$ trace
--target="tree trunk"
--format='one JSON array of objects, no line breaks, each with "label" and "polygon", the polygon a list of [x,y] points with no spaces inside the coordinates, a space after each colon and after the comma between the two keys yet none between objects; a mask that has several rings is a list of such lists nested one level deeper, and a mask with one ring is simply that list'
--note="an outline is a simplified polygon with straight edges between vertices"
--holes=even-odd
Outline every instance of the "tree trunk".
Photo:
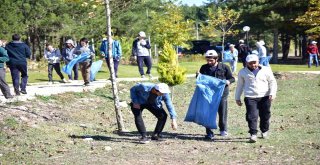
[{"label": "tree trunk", "polygon": [[283,55],[282,60],[285,61],[288,59],[289,52],[290,46],[290,36],[288,34],[284,34],[283,36],[282,34],[282,51]]},{"label": "tree trunk", "polygon": [[299,45],[298,43],[299,49],[299,57],[302,57],[302,35],[299,35]]},{"label": "tree trunk", "polygon": [[119,103],[119,99],[118,92],[117,83],[114,70],[114,65],[113,60],[112,49],[111,30],[111,21],[109,4],[109,0],[105,0],[105,7],[107,24],[108,42],[108,50],[110,66],[111,81],[112,85],[113,95],[115,108],[117,123],[119,132],[123,132],[125,130],[123,120],[122,114],[120,110],[118,109],[120,108]]},{"label": "tree trunk", "polygon": [[42,51],[41,42],[40,41],[40,37],[38,33],[36,38],[37,40],[37,44],[39,51],[39,56],[36,57],[36,60],[39,61],[41,60],[42,56],[42,52],[45,52],[43,51]]},{"label": "tree trunk", "polygon": [[307,37],[304,33],[302,36],[303,40],[302,38],[302,59],[304,60],[308,59],[307,52]]},{"label": "tree trunk", "polygon": [[221,62],[223,62],[224,54],[224,45],[225,35],[225,31],[223,31],[222,42],[222,49],[221,58]]},{"label": "tree trunk", "polygon": [[296,58],[298,55],[298,38],[296,34],[294,37],[294,52]]},{"label": "tree trunk", "polygon": [[277,64],[278,62],[278,35],[279,37],[278,29],[274,29],[273,31],[274,37],[273,46],[273,50],[272,61],[271,59],[272,63]]}]

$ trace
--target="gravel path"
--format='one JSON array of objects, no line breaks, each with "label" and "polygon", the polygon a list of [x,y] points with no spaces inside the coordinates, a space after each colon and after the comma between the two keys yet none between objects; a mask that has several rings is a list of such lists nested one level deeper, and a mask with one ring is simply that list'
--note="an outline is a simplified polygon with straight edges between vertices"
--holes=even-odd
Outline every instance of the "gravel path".
[{"label": "gravel path", "polygon": [[[56,94],[68,92],[80,92],[89,90],[91,91],[96,89],[97,88],[101,88],[108,84],[112,85],[111,84],[111,81],[106,79],[99,79],[99,80],[91,82],[89,86],[83,87],[83,82],[84,81],[80,80],[73,81],[69,83],[62,83],[56,82],[52,85],[48,85],[48,83],[32,83],[28,84],[27,89],[27,94],[21,94],[20,96],[16,96],[12,99],[5,99],[2,93],[1,91],[0,93],[0,104],[3,104],[9,102],[21,101],[25,101],[33,99],[38,95],[45,96],[49,96],[53,94]],[[148,81],[151,79],[147,78],[118,78],[117,80],[118,82],[125,81]],[[13,84],[9,84],[11,90],[11,94],[13,94],[14,96],[14,91],[12,85]],[[187,75],[187,77],[195,77],[195,75]],[[159,78],[157,77],[153,77],[152,80],[156,80]]]}]

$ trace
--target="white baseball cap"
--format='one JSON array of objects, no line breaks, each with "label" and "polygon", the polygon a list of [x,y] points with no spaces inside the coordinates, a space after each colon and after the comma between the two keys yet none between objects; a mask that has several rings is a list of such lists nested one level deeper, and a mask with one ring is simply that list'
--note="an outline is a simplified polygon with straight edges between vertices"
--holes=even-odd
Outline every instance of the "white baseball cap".
[{"label": "white baseball cap", "polygon": [[240,39],[242,40],[239,40],[239,43],[244,43],[244,40]]},{"label": "white baseball cap", "polygon": [[255,54],[251,54],[246,57],[246,62],[259,61],[259,59],[257,55]]},{"label": "white baseball cap", "polygon": [[266,44],[265,43],[263,40],[261,40],[257,43],[262,46]]},{"label": "white baseball cap", "polygon": [[317,44],[317,42],[316,41],[312,41],[311,44]]},{"label": "white baseball cap", "polygon": [[68,44],[68,43],[75,47],[73,40],[69,39],[64,43]]},{"label": "white baseball cap", "polygon": [[205,57],[218,57],[218,55],[216,51],[214,50],[208,50],[205,55]]},{"label": "white baseball cap", "polygon": [[141,31],[140,31],[138,35],[141,37],[144,37],[145,39],[146,35],[145,32]]},{"label": "white baseball cap", "polygon": [[170,93],[170,90],[168,85],[164,83],[158,83],[160,84],[156,84],[154,88],[160,92],[163,93]]}]

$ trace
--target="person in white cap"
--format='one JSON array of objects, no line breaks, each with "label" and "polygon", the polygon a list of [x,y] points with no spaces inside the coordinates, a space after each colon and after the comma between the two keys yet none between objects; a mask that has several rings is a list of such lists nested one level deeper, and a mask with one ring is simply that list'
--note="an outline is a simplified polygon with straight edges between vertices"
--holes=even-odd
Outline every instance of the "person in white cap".
[{"label": "person in white cap", "polygon": [[309,60],[308,67],[310,68],[313,62],[313,60],[315,61],[316,65],[317,68],[319,64],[318,60],[319,52],[317,47],[317,43],[316,41],[312,41],[311,44],[310,43],[307,49],[307,53],[309,54]]},{"label": "person in white cap", "polygon": [[236,104],[239,106],[243,106],[240,98],[243,92],[244,94],[244,100],[246,108],[246,120],[248,124],[250,136],[250,142],[256,142],[257,138],[257,127],[258,117],[260,117],[260,127],[262,138],[267,138],[269,129],[271,113],[270,110],[272,100],[276,98],[277,87],[277,83],[273,73],[270,68],[259,65],[259,57],[255,54],[251,54],[246,57],[246,67],[240,70],[238,74],[238,78],[235,96]]},{"label": "person in white cap", "polygon": [[[229,67],[225,64],[218,62],[218,55],[216,51],[214,50],[208,50],[205,55],[206,60],[207,64],[202,65],[199,71],[199,73],[217,78],[222,80],[226,80],[226,85],[220,102],[218,111],[219,119],[218,125],[220,130],[220,135],[222,136],[226,136],[228,135],[227,128],[227,118],[228,108],[227,101],[229,93],[229,85],[234,82],[235,82],[235,78],[232,75],[232,73]],[[205,138],[209,140],[213,140],[214,134],[212,130],[208,128],[206,128],[206,134]]]},{"label": "person in white cap", "polygon": [[[75,51],[75,46],[76,48],[75,44],[72,39],[68,39],[65,43],[66,44],[61,53],[66,65],[71,61],[77,56],[74,51]],[[72,72],[71,75],[68,75],[69,80],[78,80],[78,71],[79,65],[78,63],[74,65],[72,69],[74,73],[74,77],[72,77]]]},{"label": "person in white cap", "polygon": [[132,47],[132,56],[137,60],[139,72],[142,78],[146,77],[145,76],[144,70],[143,67],[143,63],[146,65],[147,69],[146,74],[149,75],[149,78],[152,78],[151,72],[152,64],[151,58],[149,53],[149,49],[151,48],[149,41],[146,39],[146,35],[145,32],[141,31],[140,31],[137,38],[134,41]]},{"label": "person in white cap", "polygon": [[141,135],[140,142],[144,144],[149,142],[147,135],[146,128],[142,116],[142,111],[145,109],[149,110],[158,120],[156,126],[150,140],[161,140],[162,136],[161,134],[166,122],[167,118],[167,114],[163,108],[162,101],[165,103],[170,115],[170,117],[172,120],[171,126],[175,131],[177,129],[177,125],[176,121],[177,115],[171,101],[170,94],[169,96],[170,90],[167,84],[163,83],[156,84],[150,83],[138,83],[130,89],[130,93],[131,101],[130,106],[135,119],[135,124],[138,130]]},{"label": "person in white cap", "polygon": [[269,61],[267,61],[268,57],[267,59],[267,50],[265,46],[264,47],[265,43],[263,40],[259,40],[261,41],[256,42],[257,50],[258,48],[259,63],[264,66],[268,66]]},{"label": "person in white cap", "polygon": [[238,50],[236,49],[234,44],[230,44],[229,46],[230,52],[233,58],[234,59],[230,61],[230,65],[232,73],[235,73],[237,69],[238,55]]}]

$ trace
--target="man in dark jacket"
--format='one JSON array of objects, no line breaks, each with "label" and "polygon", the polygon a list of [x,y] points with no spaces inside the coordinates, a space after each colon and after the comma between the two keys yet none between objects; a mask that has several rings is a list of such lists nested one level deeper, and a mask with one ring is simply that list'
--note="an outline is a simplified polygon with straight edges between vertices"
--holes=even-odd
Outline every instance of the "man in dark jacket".
[{"label": "man in dark jacket", "polygon": [[3,45],[4,47],[2,39],[1,41],[0,39],[0,88],[5,98],[8,99],[13,98],[13,97],[10,92],[10,89],[7,83],[6,84],[5,75],[6,71],[4,67],[4,63],[8,61],[9,61],[9,56],[8,58],[7,51],[2,47]]},{"label": "man in dark jacket", "polygon": [[[13,41],[9,43],[6,47],[6,49],[8,53],[9,58],[9,62],[6,64],[9,66],[11,73],[14,90],[16,95],[20,95],[20,91],[23,94],[27,94],[26,90],[27,80],[28,82],[27,65],[27,58],[30,58],[31,54],[31,52],[29,46],[24,43],[20,41],[20,35],[16,34],[15,33],[12,37]],[[21,85],[20,82],[20,73],[21,75]],[[20,89],[19,87],[20,84]]]},{"label": "man in dark jacket", "polygon": [[[232,73],[229,67],[225,64],[218,62],[218,55],[216,51],[214,50],[208,50],[205,55],[206,56],[207,64],[202,65],[199,72],[202,74],[214,77],[222,80],[226,80],[226,84],[219,106],[218,113],[219,117],[219,121],[218,125],[220,130],[220,135],[222,136],[226,136],[228,135],[227,128],[227,113],[228,109],[227,104],[227,100],[229,93],[229,85],[234,82],[235,82],[235,78],[232,75]],[[213,141],[214,133],[208,128],[206,128],[206,139],[212,139]]]}]

